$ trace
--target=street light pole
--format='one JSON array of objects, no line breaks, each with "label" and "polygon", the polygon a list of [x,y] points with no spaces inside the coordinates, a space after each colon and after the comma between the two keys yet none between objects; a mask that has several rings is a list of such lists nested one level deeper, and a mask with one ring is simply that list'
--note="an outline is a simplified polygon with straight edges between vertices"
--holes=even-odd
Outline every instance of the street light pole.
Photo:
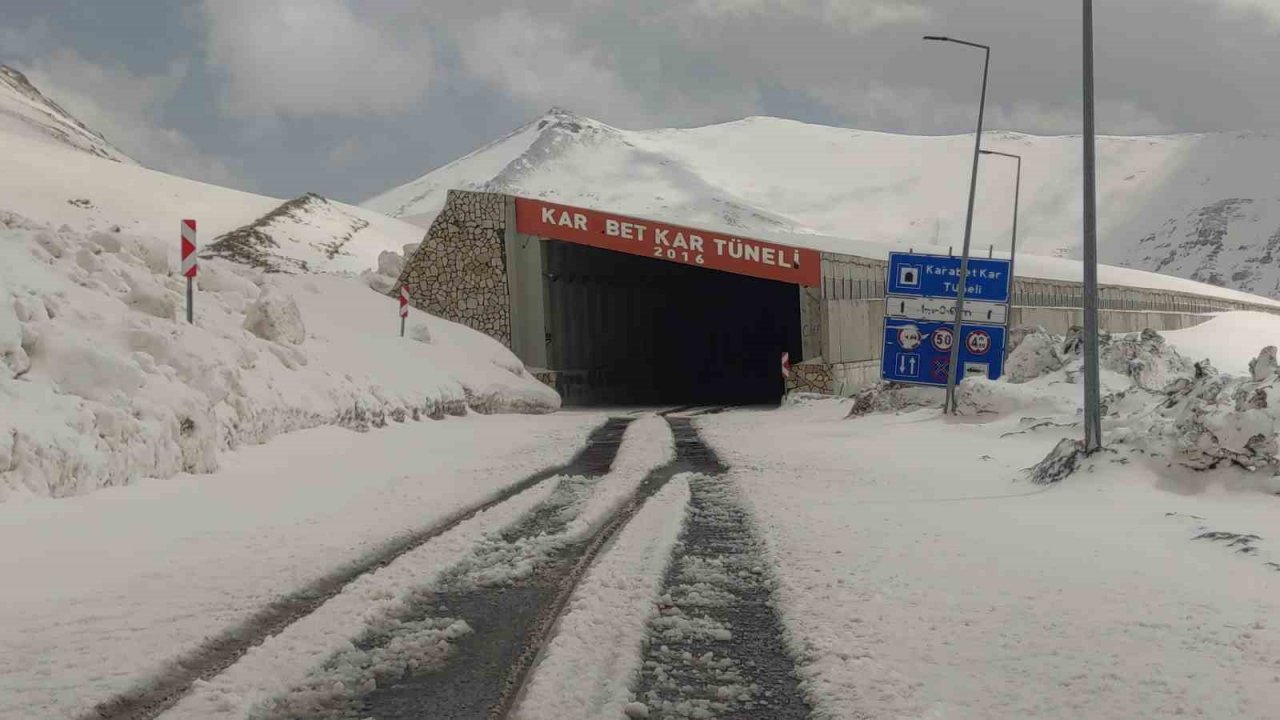
[{"label": "street light pole", "polygon": [[[981,154],[999,156],[1016,159],[1016,169],[1015,190],[1012,227],[1012,235],[1010,255],[1009,284],[1009,306],[1005,322],[1006,338],[1009,332],[1012,317],[1014,284],[1016,280],[1015,270],[1016,266],[1016,252],[1018,233],[1018,217],[1020,194],[1020,184],[1022,157],[1020,155],[982,149]],[[1006,360],[1008,346],[1006,341]]]},{"label": "street light pole", "polygon": [[1083,291],[1084,415],[1084,451],[1091,454],[1102,447],[1101,423],[1099,360],[1098,356],[1097,279],[1096,140],[1094,90],[1093,0],[1083,0],[1083,239],[1084,287]]},{"label": "street light pole", "polygon": [[954,324],[947,385],[945,412],[952,414],[956,413],[955,391],[957,379],[962,331],[963,315],[976,191],[976,185],[979,163],[990,58],[990,47],[975,43],[942,36],[925,36],[923,40],[954,43],[983,50],[985,54],[982,85],[973,159],[968,205],[959,276],[957,280],[957,299],[955,307],[956,316]]}]

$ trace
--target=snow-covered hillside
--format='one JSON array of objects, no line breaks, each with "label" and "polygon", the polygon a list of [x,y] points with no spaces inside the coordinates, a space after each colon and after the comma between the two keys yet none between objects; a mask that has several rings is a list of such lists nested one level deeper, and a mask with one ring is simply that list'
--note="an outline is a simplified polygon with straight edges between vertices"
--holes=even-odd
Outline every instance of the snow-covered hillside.
[{"label": "snow-covered hillside", "polygon": [[[531,377],[509,351],[481,333],[414,311],[405,338],[399,337],[395,301],[371,290],[355,273],[378,267],[380,255],[421,240],[420,228],[373,212],[307,195],[289,203],[154,172],[119,156],[95,134],[47,100],[16,74],[0,73],[12,93],[0,92],[0,366],[0,502],[15,497],[72,495],[145,478],[215,470],[223,451],[302,428],[333,424],[356,429],[463,412],[548,411],[560,405],[556,394]],[[186,216],[198,220],[203,245],[225,234],[261,263],[202,260],[194,327],[181,318],[185,286],[178,274],[179,221]],[[38,111],[66,126],[66,137],[31,131]],[[8,111],[16,98],[28,101],[23,114]]]},{"label": "snow-covered hillside", "polygon": [[22,73],[8,66],[0,65],[0,132],[26,137],[62,147],[71,148],[98,157],[129,163],[135,162],[113,145],[100,134],[90,129],[32,85]]},{"label": "snow-covered hillside", "polygon": [[201,254],[207,257],[219,257],[274,273],[329,272],[336,271],[358,273],[374,269],[371,253],[384,247],[388,240],[417,238],[417,232],[390,218],[379,218],[369,213],[309,193],[286,202],[251,223],[216,237]]},{"label": "snow-covered hillside", "polygon": [[[858,241],[905,244],[920,248],[958,247],[962,239],[972,148],[972,136],[918,137],[819,126],[761,116],[703,128],[625,131],[558,109],[530,125],[443,168],[368,201],[364,206],[427,226],[450,188],[493,190],[749,232],[815,233]],[[1262,132],[1141,137],[1103,137],[1098,140],[1101,258],[1105,262],[1167,273],[1269,295],[1280,291],[1280,269],[1273,269],[1267,243],[1280,244],[1280,137]],[[993,131],[984,136],[984,147],[1024,156],[1020,247],[1033,254],[1077,256],[1080,236],[1080,137],[1041,137]],[[1015,164],[1001,157],[983,159],[975,224],[975,246],[1009,246]]]},{"label": "snow-covered hillside", "polygon": [[[169,239],[172,254],[177,257],[180,220],[186,217],[197,219],[202,247],[226,233],[257,222],[280,207],[286,200],[251,194],[161,173],[136,165],[103,161],[86,153],[0,131],[0,151],[6,172],[0,173],[0,210],[17,212],[37,223],[87,232],[119,228],[124,232]],[[345,262],[328,269],[357,270],[376,267],[379,252],[401,250],[404,245],[421,241],[421,228],[365,209],[326,200],[325,207],[352,219],[347,224],[364,226],[343,247]],[[280,253],[296,252],[299,260],[315,257],[313,246],[333,241],[331,223],[317,216],[291,225]],[[355,231],[351,226],[338,235]]]}]

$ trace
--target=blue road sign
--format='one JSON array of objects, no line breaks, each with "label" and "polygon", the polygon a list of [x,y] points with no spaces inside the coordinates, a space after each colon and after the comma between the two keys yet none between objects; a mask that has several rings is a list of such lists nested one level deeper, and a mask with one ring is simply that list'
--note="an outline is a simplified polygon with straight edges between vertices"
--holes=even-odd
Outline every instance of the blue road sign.
[{"label": "blue road sign", "polygon": [[[889,381],[945,386],[949,367],[950,349],[953,344],[953,324],[943,322],[927,322],[897,318],[886,318],[884,325],[884,341],[882,363],[882,378]],[[961,378],[972,375],[981,375],[993,380],[999,378],[1003,371],[1005,336],[1005,327],[998,325],[964,324],[962,328],[958,371]]]},{"label": "blue road sign", "polygon": [[[960,257],[904,253],[890,253],[889,259],[887,294],[920,297],[955,298],[958,293],[959,270],[961,261]],[[971,258],[969,262],[966,300],[1005,303],[1009,302],[1010,272],[1010,261],[1006,259]]]}]

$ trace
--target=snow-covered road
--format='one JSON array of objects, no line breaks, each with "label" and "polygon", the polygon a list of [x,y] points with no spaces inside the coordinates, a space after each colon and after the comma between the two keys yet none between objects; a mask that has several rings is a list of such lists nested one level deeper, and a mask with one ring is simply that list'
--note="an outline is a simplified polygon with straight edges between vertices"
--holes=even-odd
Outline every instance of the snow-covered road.
[{"label": "snow-covered road", "polygon": [[[1280,545],[1280,500],[1265,478],[1236,464],[1195,471],[1156,418],[1184,406],[1189,390],[1155,390],[1193,367],[1151,336],[1116,342],[1105,353],[1104,387],[1117,394],[1106,417],[1111,448],[1053,486],[1035,485],[1026,473],[1064,438],[1076,436],[1074,365],[1052,369],[1047,337],[1037,336],[1018,352],[1045,364],[1024,383],[966,383],[960,390],[966,416],[947,418],[926,406],[848,416],[854,401],[800,397],[778,409],[678,410],[661,419],[639,408],[533,417],[472,415],[360,434],[333,428],[306,431],[232,454],[220,473],[147,482],[81,497],[0,506],[0,572],[8,583],[0,620],[0,718],[76,718],[267,604],[411,531],[430,526],[540,470],[567,465],[364,576],[199,683],[162,716],[167,719],[407,717],[434,707],[442,717],[597,718],[767,717],[956,719],[1193,717],[1262,720],[1280,704]],[[1195,407],[1206,427],[1271,417],[1227,393]],[[1240,353],[1208,341],[1212,328],[1172,339],[1236,365]],[[1263,398],[1280,377],[1268,368],[1260,380],[1233,379],[1245,400]]]},{"label": "snow-covered road", "polygon": [[297,433],[229,455],[219,473],[143,482],[82,497],[0,505],[0,572],[5,594],[0,609],[0,719],[70,718],[160,669],[209,635],[237,622],[270,601],[376,549],[397,536],[426,527],[532,473],[568,460],[602,417],[591,413],[562,413],[551,417],[477,416],[391,426],[371,434],[326,427]]},{"label": "snow-covered road", "polygon": [[[1275,716],[1280,704],[1280,574],[1264,562],[1280,552],[1269,537],[1280,524],[1280,498],[1211,486],[1202,492],[1177,494],[1149,466],[1103,459],[1094,470],[1047,489],[1023,481],[1020,470],[1038,462],[1072,427],[1001,438],[1018,427],[1018,417],[947,422],[934,409],[845,420],[848,402],[822,401],[779,411],[726,413],[701,419],[702,434],[733,468],[729,477],[741,487],[767,541],[789,639],[801,660],[802,685],[816,704],[819,718],[1093,718],[1184,717],[1261,719]],[[1263,535],[1255,556],[1195,537],[1209,529]]]}]

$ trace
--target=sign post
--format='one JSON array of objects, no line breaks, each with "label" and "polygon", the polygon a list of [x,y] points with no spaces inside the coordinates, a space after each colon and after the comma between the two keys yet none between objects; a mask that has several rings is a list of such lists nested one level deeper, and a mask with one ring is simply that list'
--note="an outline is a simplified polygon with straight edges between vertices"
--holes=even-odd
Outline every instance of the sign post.
[{"label": "sign post", "polygon": [[1084,409],[1084,450],[1092,454],[1102,446],[1098,325],[1096,148],[1094,77],[1093,0],[1083,0],[1083,167],[1084,189],[1083,222],[1083,301]]},{"label": "sign post", "polygon": [[[963,258],[907,253],[890,253],[886,286],[882,378],[888,381],[948,387],[954,356],[960,378],[977,375],[998,379],[1003,372],[1009,310],[1010,264],[1009,260],[970,258],[967,263],[967,281],[960,282]],[[968,300],[957,313],[957,295],[961,284],[965,287]]]},{"label": "sign post", "polygon": [[400,334],[401,338],[405,336],[405,328],[406,322],[409,312],[409,297],[407,285],[402,285],[400,289],[399,298]]},{"label": "sign post", "polygon": [[181,224],[181,253],[182,271],[187,283],[187,319],[188,323],[194,324],[194,280],[198,273],[197,246],[197,227],[195,219],[184,219]]}]

